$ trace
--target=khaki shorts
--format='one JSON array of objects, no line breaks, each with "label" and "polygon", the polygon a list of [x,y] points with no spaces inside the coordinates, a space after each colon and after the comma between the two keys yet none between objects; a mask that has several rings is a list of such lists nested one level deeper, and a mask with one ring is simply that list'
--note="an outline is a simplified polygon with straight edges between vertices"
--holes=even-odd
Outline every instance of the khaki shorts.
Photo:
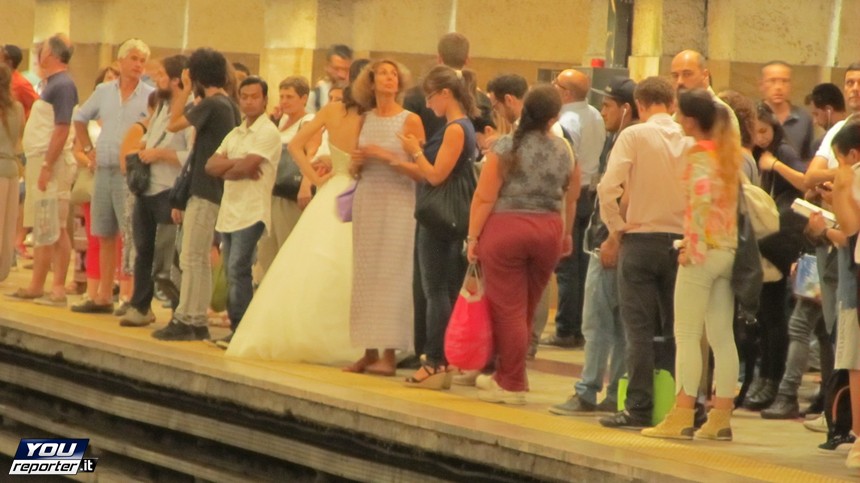
[{"label": "khaki shorts", "polygon": [[[76,173],[76,165],[67,161],[75,162],[70,152],[63,154],[53,167],[51,181],[56,183],[59,201],[58,205],[61,229],[65,227],[67,223],[70,192]],[[38,192],[38,180],[44,161],[44,155],[28,155],[25,170],[25,179],[26,193],[24,201],[24,216],[23,223],[25,227],[32,227],[34,223],[35,205],[36,196],[32,195]]]}]

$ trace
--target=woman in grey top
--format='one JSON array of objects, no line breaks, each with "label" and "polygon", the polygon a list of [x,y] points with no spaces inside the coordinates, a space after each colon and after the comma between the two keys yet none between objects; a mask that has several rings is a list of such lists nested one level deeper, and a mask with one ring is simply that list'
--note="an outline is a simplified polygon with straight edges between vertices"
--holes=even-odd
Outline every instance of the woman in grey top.
[{"label": "woman in grey top", "polygon": [[16,227],[19,199],[18,181],[19,173],[17,155],[23,133],[24,123],[24,113],[23,106],[12,97],[11,88],[11,71],[8,66],[0,64],[0,281],[5,280],[8,276],[11,266],[14,252]]},{"label": "woman in grey top", "polygon": [[487,157],[471,206],[468,248],[469,262],[480,261],[485,278],[485,293],[490,306],[495,348],[498,356],[495,375],[478,377],[479,398],[486,401],[525,405],[525,393],[528,389],[525,363],[531,329],[531,316],[560,257],[572,252],[571,230],[579,189],[569,190],[569,186],[580,186],[571,148],[567,142],[551,133],[550,128],[557,119],[561,108],[561,98],[553,86],[540,86],[531,90],[526,96],[519,124],[513,135],[499,139]]}]

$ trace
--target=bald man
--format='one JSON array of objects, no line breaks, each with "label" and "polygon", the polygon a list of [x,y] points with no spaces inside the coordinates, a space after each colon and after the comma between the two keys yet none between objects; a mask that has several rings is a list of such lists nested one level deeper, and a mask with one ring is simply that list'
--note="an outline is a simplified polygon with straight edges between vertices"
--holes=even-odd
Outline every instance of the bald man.
[{"label": "bald man", "polygon": [[673,59],[671,65],[671,76],[676,94],[676,99],[680,90],[690,90],[699,88],[707,90],[711,95],[715,102],[722,104],[728,111],[735,130],[738,134],[740,133],[739,124],[732,108],[718,97],[711,87],[711,82],[710,73],[707,67],[706,60],[702,54],[694,50],[684,50],[676,55]]},{"label": "bald man", "polygon": [[587,103],[586,99],[591,87],[591,79],[585,74],[572,68],[561,72],[553,83],[560,95],[563,103],[558,123],[571,135],[577,165],[581,168],[581,191],[574,226],[574,250],[571,255],[561,260],[556,270],[559,291],[558,310],[556,316],[556,333],[540,341],[544,344],[570,348],[584,346],[584,340],[581,330],[585,279],[588,263],[588,255],[581,249],[586,229],[593,209],[597,183],[600,157],[606,137],[605,125],[599,111]]}]

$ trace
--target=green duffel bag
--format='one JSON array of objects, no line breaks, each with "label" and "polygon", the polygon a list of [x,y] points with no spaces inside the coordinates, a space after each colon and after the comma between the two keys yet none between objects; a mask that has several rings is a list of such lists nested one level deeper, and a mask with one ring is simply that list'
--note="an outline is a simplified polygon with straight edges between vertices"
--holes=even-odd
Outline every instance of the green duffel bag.
[{"label": "green duffel bag", "polygon": [[[652,424],[656,425],[663,421],[666,415],[671,409],[675,402],[675,383],[674,379],[669,371],[662,369],[654,370]],[[619,412],[625,409],[625,403],[628,384],[628,379],[626,375],[619,379],[617,399]]]}]

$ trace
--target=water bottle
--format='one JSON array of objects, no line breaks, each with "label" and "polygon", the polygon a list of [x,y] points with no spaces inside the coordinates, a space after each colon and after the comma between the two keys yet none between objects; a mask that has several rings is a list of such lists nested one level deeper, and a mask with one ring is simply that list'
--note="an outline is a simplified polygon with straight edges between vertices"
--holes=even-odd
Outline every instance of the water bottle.
[{"label": "water bottle", "polygon": [[46,191],[37,190],[33,193],[28,195],[35,196],[34,205],[35,206],[33,232],[33,242],[35,246],[44,246],[54,244],[59,238],[60,231],[59,220],[58,196],[56,182],[53,181],[48,183]]}]

